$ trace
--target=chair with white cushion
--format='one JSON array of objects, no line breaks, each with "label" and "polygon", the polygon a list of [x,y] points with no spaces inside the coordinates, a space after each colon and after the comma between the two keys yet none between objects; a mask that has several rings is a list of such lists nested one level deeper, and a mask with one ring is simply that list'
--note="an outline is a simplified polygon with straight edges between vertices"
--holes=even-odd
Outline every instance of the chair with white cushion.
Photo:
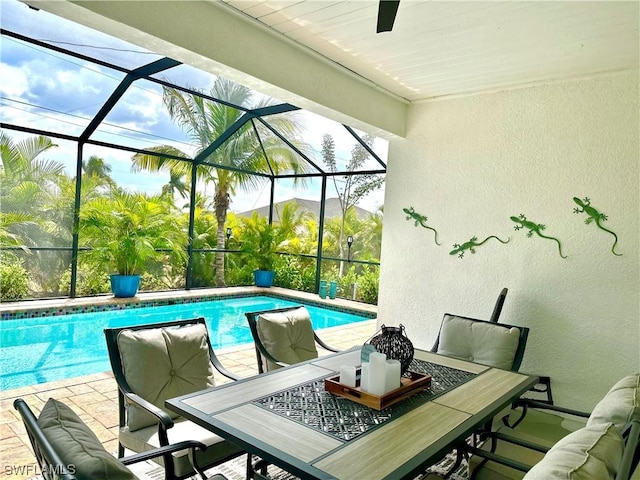
[{"label": "chair with white cushion", "polygon": [[[516,326],[497,323],[496,309],[494,309],[493,320],[487,321],[445,313],[440,328],[438,335],[431,351],[443,355],[506,370],[518,371],[523,359],[529,331],[527,327]],[[463,444],[456,451],[456,460],[448,473],[455,471],[467,455]],[[497,315],[504,301],[505,289],[501,294],[498,300],[499,307]],[[493,425],[490,420],[483,430],[491,431]]]},{"label": "chair with white cushion", "polygon": [[308,310],[303,306],[296,306],[253,312],[249,312],[245,314],[247,318],[254,341],[256,352],[259,373],[267,372],[285,366],[313,359],[318,357],[317,346],[331,352],[337,352],[338,350],[324,343],[314,331]]},{"label": "chair with white cushion", "polygon": [[482,448],[467,447],[470,454],[469,469],[472,479],[510,480],[599,479],[626,480],[631,479],[634,469],[639,476],[638,463],[640,456],[640,374],[626,376],[619,380],[598,403],[590,414],[529,399],[522,399],[517,402],[518,408],[528,409],[526,414],[514,429],[509,422],[490,434]]},{"label": "chair with white cushion", "polygon": [[[193,319],[118,328],[108,328],[104,330],[114,376],[118,386],[119,412],[119,457],[123,456],[125,448],[137,452],[143,452],[187,440],[195,440],[208,446],[205,451],[196,452],[195,463],[205,469],[218,465],[242,454],[241,448],[165,408],[165,400],[215,386],[214,372],[218,372],[226,377],[235,380],[239,378],[224,368],[212,349],[204,318]],[[165,479],[180,479],[192,476],[194,472],[187,450],[181,450],[154,460],[165,467]]]},{"label": "chair with white cushion", "polygon": [[[19,398],[14,401],[14,406],[19,413],[23,421],[42,475],[47,480],[134,480],[138,478],[127,466],[166,455],[170,455],[181,450],[199,450],[207,448],[204,444],[194,441],[187,441],[119,459],[106,451],[97,437],[70,407],[60,401],[50,398],[45,404],[37,418],[23,399]],[[223,475],[217,474],[208,480],[227,480]]]}]

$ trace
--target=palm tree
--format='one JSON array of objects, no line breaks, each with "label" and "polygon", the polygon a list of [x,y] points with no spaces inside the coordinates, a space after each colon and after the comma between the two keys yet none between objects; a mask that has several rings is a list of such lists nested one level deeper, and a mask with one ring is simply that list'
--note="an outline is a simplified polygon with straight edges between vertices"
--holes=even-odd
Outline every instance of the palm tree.
[{"label": "palm tree", "polygon": [[97,179],[100,186],[104,185],[111,188],[117,186],[111,175],[112,167],[104,161],[104,159],[93,154],[88,160],[82,160],[82,169],[85,176],[91,178]]},{"label": "palm tree", "polygon": [[43,242],[42,231],[49,234],[55,227],[48,214],[51,199],[58,194],[58,181],[64,171],[64,166],[61,162],[37,158],[43,153],[56,146],[49,137],[41,136],[30,137],[16,143],[4,132],[0,132],[0,152],[2,164],[0,171],[0,182],[2,186],[0,200],[2,221],[0,223],[4,231],[3,237],[11,238],[21,244],[34,246]]},{"label": "palm tree", "polygon": [[[306,171],[306,164],[300,162],[296,153],[257,121],[255,127],[260,133],[260,142],[255,133],[253,122],[248,122],[203,161],[210,164],[197,167],[197,178],[206,185],[214,184],[213,206],[217,224],[217,249],[223,250],[225,246],[225,224],[232,196],[238,189],[249,193],[266,180],[263,176],[255,176],[248,172],[276,173],[286,168],[296,173]],[[270,100],[261,100],[253,105],[253,92],[248,88],[218,77],[208,95],[227,103],[211,101],[199,95],[163,87],[163,101],[171,116],[184,130],[197,148],[193,157],[169,145],[150,147],[151,151],[190,159],[195,157],[208,147],[244,115],[244,111],[230,106],[237,105],[247,109],[262,108],[272,104]],[[133,156],[134,168],[155,171],[167,171],[180,177],[190,174],[191,162],[144,154],[137,154]],[[298,139],[302,127],[293,114],[286,115],[282,114],[271,117],[268,123],[303,151],[308,150]],[[224,271],[224,251],[216,253],[216,286],[225,286]],[[217,168],[210,165],[218,165],[224,168]]]}]

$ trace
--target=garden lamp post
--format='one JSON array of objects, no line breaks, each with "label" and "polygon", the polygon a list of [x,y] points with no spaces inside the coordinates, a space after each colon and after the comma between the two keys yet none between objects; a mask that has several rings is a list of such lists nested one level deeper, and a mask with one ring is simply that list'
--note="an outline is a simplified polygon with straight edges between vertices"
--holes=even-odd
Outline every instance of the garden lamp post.
[{"label": "garden lamp post", "polygon": [[231,227],[227,227],[226,230],[226,238],[225,249],[229,248],[228,247],[228,242],[232,234],[232,229]]},{"label": "garden lamp post", "polygon": [[348,262],[350,262],[350,255],[351,247],[353,243],[353,236],[349,235],[347,238],[348,252]]}]

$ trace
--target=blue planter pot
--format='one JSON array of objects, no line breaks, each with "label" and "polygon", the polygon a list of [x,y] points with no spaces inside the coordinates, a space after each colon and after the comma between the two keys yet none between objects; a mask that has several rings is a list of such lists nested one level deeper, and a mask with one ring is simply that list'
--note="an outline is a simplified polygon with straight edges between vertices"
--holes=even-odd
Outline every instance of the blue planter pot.
[{"label": "blue planter pot", "polygon": [[254,270],[254,277],[255,285],[259,287],[271,287],[273,284],[275,275],[275,271],[265,270]]},{"label": "blue planter pot", "polygon": [[127,298],[134,297],[138,290],[140,282],[140,275],[122,275],[114,274],[109,276],[110,278],[112,291],[115,297],[122,298]]}]

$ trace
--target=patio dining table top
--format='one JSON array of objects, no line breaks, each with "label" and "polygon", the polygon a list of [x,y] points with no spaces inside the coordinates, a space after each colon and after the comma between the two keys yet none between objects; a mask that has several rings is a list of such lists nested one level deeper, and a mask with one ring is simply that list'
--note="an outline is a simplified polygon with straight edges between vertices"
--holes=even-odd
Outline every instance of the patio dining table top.
[{"label": "patio dining table top", "polygon": [[437,462],[458,443],[538,382],[536,376],[503,370],[415,349],[413,366],[426,369],[432,376],[431,388],[379,411],[324,391],[323,384],[325,378],[336,375],[342,365],[360,365],[360,348],[331,355],[168,400],[166,406],[211,431],[241,446],[246,450],[302,478],[325,479],[390,479],[411,478]]}]

